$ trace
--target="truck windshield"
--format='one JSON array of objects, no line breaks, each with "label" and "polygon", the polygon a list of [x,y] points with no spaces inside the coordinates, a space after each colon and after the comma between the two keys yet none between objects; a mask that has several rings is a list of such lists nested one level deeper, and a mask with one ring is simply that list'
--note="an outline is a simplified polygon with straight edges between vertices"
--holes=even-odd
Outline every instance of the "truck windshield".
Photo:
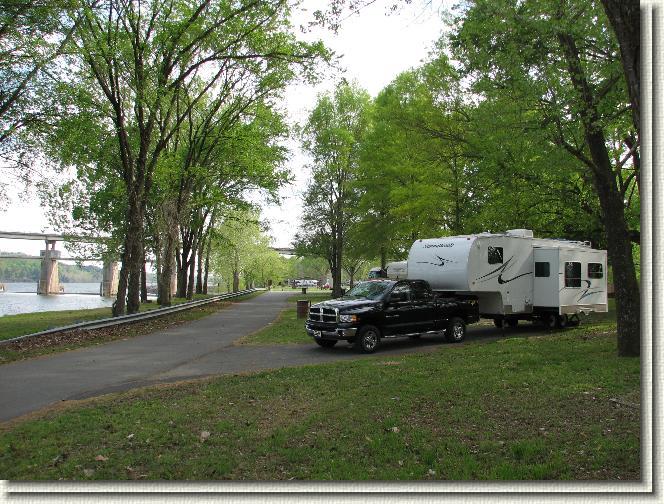
[{"label": "truck windshield", "polygon": [[361,282],[353,287],[352,289],[345,294],[344,298],[355,298],[378,299],[391,287],[392,283],[388,282]]}]

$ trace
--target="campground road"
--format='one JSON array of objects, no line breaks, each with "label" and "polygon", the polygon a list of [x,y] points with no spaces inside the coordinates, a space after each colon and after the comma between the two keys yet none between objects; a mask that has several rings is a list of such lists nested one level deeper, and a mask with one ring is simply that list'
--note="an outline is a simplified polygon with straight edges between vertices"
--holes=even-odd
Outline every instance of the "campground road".
[{"label": "campground road", "polygon": [[[289,305],[288,298],[293,295],[293,291],[279,292],[272,291],[245,301],[235,303],[214,314],[192,322],[149,334],[96,346],[0,365],[0,423],[63,401],[82,399],[157,383],[169,382],[213,375],[237,373],[366,357],[356,352],[348,345],[341,343],[330,349],[319,348],[315,343],[267,346],[233,345],[238,338],[253,333],[273,321],[283,309]],[[414,340],[406,339],[386,340],[376,354],[375,358],[434,350],[446,346],[451,348],[459,345],[445,344],[443,336],[435,335]],[[494,327],[485,324],[469,327],[466,344],[500,338],[503,334]],[[528,324],[505,331],[505,336],[527,336],[547,333]]]}]

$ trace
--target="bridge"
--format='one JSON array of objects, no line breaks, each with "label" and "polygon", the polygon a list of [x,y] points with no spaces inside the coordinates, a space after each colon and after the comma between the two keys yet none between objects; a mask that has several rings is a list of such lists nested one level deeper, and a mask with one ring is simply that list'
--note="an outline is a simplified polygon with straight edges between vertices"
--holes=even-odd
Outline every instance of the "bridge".
[{"label": "bridge", "polygon": [[[56,242],[71,242],[94,243],[105,241],[107,237],[48,233],[32,233],[0,231],[0,239],[35,240],[43,240],[46,244],[46,249],[42,250],[40,256],[22,256],[0,255],[0,259],[7,258],[14,258],[38,260],[42,260],[40,278],[37,290],[37,294],[57,294],[61,292],[59,284],[58,271],[58,261],[67,260],[80,262],[87,261],[99,261],[103,259],[96,258],[80,258],[62,257],[60,251],[55,249]],[[106,297],[113,297],[117,295],[118,273],[118,261],[103,260],[102,280],[100,288],[100,295]],[[276,251],[283,255],[295,255],[294,248],[272,247]],[[176,272],[171,280],[171,288],[174,295],[176,287]]]}]

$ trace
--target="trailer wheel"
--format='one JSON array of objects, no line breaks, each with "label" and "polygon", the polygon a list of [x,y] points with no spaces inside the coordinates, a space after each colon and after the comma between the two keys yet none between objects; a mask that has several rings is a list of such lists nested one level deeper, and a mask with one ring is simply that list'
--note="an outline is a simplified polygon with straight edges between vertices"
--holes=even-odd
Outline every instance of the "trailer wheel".
[{"label": "trailer wheel", "polygon": [[380,331],[377,327],[370,325],[365,325],[360,330],[353,343],[354,348],[364,353],[371,353],[375,351],[380,344]]},{"label": "trailer wheel", "polygon": [[515,328],[518,326],[519,320],[516,318],[508,318],[507,320],[506,318],[507,325],[511,328]]},{"label": "trailer wheel", "polygon": [[564,329],[567,327],[568,323],[568,318],[566,314],[564,314],[556,317],[556,327],[560,329]]},{"label": "trailer wheel", "polygon": [[542,316],[542,321],[545,326],[549,329],[553,329],[557,327],[557,321],[558,317],[556,314],[550,313],[552,314],[547,314]]},{"label": "trailer wheel", "polygon": [[504,318],[498,318],[498,317],[493,319],[494,326],[500,329],[506,327],[506,322]]},{"label": "trailer wheel", "polygon": [[315,339],[316,343],[320,346],[326,348],[330,348],[335,346],[337,342],[337,340],[323,339]]},{"label": "trailer wheel", "polygon": [[449,322],[447,327],[445,331],[445,337],[448,342],[455,343],[461,342],[465,337],[466,331],[466,327],[465,323],[462,319],[457,317],[453,317]]}]

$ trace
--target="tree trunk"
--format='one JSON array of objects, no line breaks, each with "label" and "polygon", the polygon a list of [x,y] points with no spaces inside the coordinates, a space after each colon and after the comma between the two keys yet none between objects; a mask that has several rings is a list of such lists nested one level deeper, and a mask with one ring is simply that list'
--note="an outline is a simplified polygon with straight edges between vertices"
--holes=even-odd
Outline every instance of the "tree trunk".
[{"label": "tree trunk", "polygon": [[236,250],[233,252],[234,256],[233,281],[232,292],[238,292],[239,290],[239,280],[240,282],[239,274],[239,258]]},{"label": "tree trunk", "polygon": [[175,247],[175,240],[170,231],[166,236],[163,254],[163,262],[158,289],[159,287],[159,299],[158,301],[161,306],[170,306],[172,302],[171,281],[172,273],[173,275],[174,258],[176,254]]},{"label": "tree trunk", "polygon": [[196,256],[193,250],[192,251],[189,266],[189,276],[188,280],[186,297],[189,300],[193,299],[194,294],[195,274],[195,258]]},{"label": "tree trunk", "polygon": [[595,132],[586,133],[586,138],[594,161],[599,164],[595,174],[595,183],[606,228],[607,248],[608,258],[613,268],[613,279],[615,291],[618,341],[618,352],[620,356],[640,356],[640,293],[633,260],[630,233],[625,220],[623,202],[616,188],[603,134]]},{"label": "tree trunk", "polygon": [[161,305],[161,289],[162,261],[161,259],[163,242],[159,238],[155,237],[154,239],[155,243],[155,270],[157,286],[157,304]]},{"label": "tree trunk", "polygon": [[640,140],[640,75],[639,71],[640,45],[640,4],[638,0],[600,0],[603,6],[609,21],[615,33],[619,44],[622,64],[631,104],[633,124]]},{"label": "tree trunk", "polygon": [[380,256],[381,268],[382,270],[386,270],[386,262],[387,256],[385,248],[381,246],[380,251]]},{"label": "tree trunk", "polygon": [[211,247],[212,235],[210,232],[207,242],[206,249],[205,268],[204,273],[203,290],[203,294],[208,294],[208,287],[209,271],[210,261]]},{"label": "tree trunk", "polygon": [[181,252],[179,255],[177,264],[178,270],[177,274],[178,278],[177,293],[177,297],[184,298],[187,296],[188,276],[189,266],[190,247],[184,244],[183,244]]},{"label": "tree trunk", "polygon": [[147,274],[146,269],[145,254],[144,257],[141,272],[141,302],[147,302],[148,298],[147,285]]},{"label": "tree trunk", "polygon": [[617,186],[613,169],[607,149],[605,136],[599,122],[599,116],[592,93],[581,64],[577,47],[574,38],[567,34],[559,34],[558,38],[566,59],[571,82],[580,96],[580,107],[585,139],[589,149],[593,163],[593,180],[600,204],[606,234],[608,258],[613,268],[616,305],[618,340],[618,352],[620,356],[638,356],[640,352],[640,294],[633,261],[630,234],[625,220],[623,199]]},{"label": "tree trunk", "polygon": [[233,273],[232,292],[238,292],[239,290],[239,285],[240,279],[238,270],[234,270]]},{"label": "tree trunk", "polygon": [[127,242],[127,237],[125,237],[124,249],[121,255],[121,263],[122,265],[119,274],[118,289],[116,299],[112,307],[112,316],[120,316],[125,314],[128,277],[128,273],[129,269],[127,264],[126,255],[126,251],[128,247]]},{"label": "tree trunk", "polygon": [[140,285],[141,269],[143,261],[143,214],[138,195],[130,191],[126,217],[127,224],[119,283],[117,297],[113,307],[113,316],[123,315],[125,311],[129,314],[138,312],[140,308]]},{"label": "tree trunk", "polygon": [[197,258],[197,265],[196,288],[196,294],[203,294],[203,257],[205,249],[205,242],[201,239],[199,243]]}]

